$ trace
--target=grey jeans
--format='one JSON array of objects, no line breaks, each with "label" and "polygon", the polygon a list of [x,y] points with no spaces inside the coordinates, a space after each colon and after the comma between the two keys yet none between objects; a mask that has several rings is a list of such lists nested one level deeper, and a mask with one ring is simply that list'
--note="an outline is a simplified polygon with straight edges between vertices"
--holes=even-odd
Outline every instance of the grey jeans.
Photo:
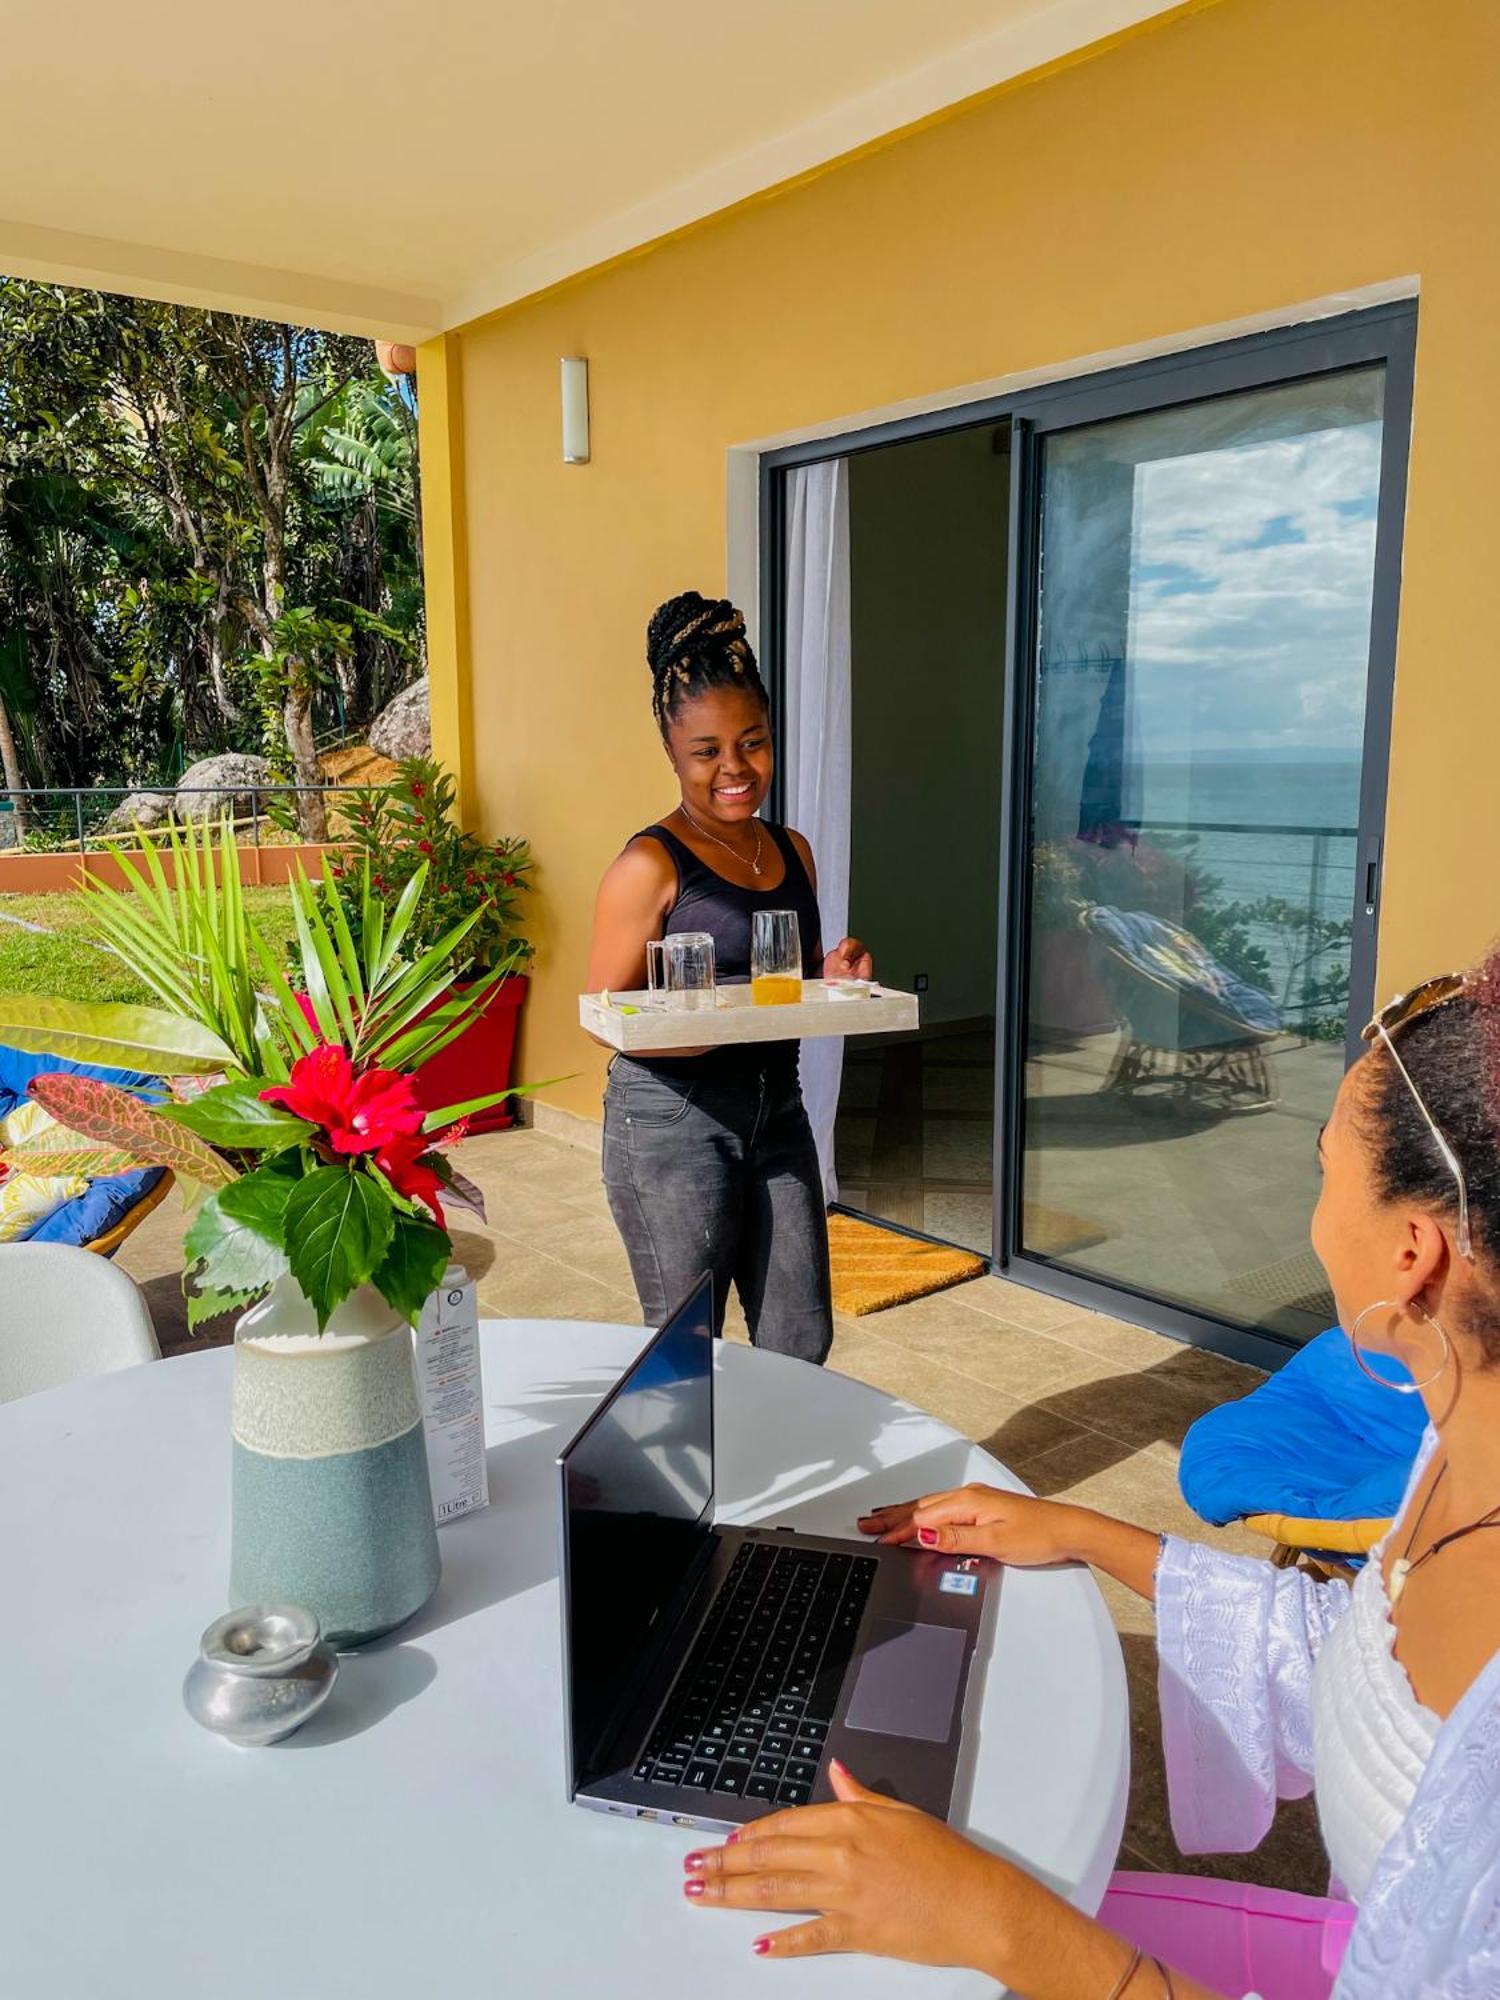
[{"label": "grey jeans", "polygon": [[645,1323],[658,1326],[707,1268],[713,1273],[715,1332],[721,1331],[729,1285],[735,1284],[754,1344],[816,1363],[826,1359],[833,1334],[826,1211],[813,1137],[795,1077],[778,1064],[728,1080],[656,1070],[621,1056],[612,1063],[605,1099],[603,1175],[607,1198],[626,1248]]}]

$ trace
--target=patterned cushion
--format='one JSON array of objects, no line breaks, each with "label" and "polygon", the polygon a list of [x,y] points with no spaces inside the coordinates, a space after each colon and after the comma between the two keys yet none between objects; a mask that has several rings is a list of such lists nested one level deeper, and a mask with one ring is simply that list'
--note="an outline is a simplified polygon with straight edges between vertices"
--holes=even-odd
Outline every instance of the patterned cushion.
[{"label": "patterned cushion", "polygon": [[[45,1176],[13,1169],[0,1169],[0,1243],[24,1240],[63,1205],[84,1192],[89,1184],[83,1176]],[[39,1105],[26,1100],[0,1119],[0,1148],[23,1143],[55,1126],[55,1121]]]}]

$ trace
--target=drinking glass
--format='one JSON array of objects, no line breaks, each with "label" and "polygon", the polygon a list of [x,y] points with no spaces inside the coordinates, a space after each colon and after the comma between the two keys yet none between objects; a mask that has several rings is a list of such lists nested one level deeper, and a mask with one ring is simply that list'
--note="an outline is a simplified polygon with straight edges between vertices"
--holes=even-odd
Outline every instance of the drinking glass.
[{"label": "drinking glass", "polygon": [[713,935],[707,933],[677,933],[662,939],[647,941],[648,982],[651,1006],[675,1010],[694,1011],[715,1006],[715,967]]},{"label": "drinking glass", "polygon": [[803,998],[802,954],[797,914],[793,911],[758,911],[753,915],[752,934],[751,991],[753,1005],[796,1004]]}]

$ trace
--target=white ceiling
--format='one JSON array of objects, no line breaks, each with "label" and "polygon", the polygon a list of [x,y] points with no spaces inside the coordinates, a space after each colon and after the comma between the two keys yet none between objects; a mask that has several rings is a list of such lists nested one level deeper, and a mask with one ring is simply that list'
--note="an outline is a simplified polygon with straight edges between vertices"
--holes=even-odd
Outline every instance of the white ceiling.
[{"label": "white ceiling", "polygon": [[207,0],[195,7],[178,0],[8,0],[2,33],[6,79],[0,146],[0,269],[412,337],[460,323],[728,205],[992,85],[1171,7],[1173,0],[644,0],[520,6],[516,0]]}]

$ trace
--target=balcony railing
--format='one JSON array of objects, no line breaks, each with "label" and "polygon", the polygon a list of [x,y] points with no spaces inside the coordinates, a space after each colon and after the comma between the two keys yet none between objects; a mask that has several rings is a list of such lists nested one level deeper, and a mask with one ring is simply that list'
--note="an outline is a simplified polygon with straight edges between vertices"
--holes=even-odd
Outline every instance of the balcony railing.
[{"label": "balcony railing", "polygon": [[[311,795],[327,801],[342,795],[360,795],[376,788],[354,784],[301,785],[276,783],[195,787],[104,786],[78,787],[24,787],[0,791],[0,815],[11,815],[18,837],[11,843],[0,843],[0,856],[7,852],[90,852],[131,845],[135,837],[130,827],[106,831],[106,821],[124,799],[138,795],[154,795],[173,802],[159,827],[144,829],[149,838],[172,821],[180,823],[205,816],[193,812],[188,802],[195,799],[227,798],[249,801],[249,810],[232,814],[236,832],[244,831],[252,845],[283,844],[300,836],[289,829],[297,817],[297,801]],[[325,815],[333,832],[337,813]]]},{"label": "balcony railing", "polygon": [[[1270,966],[1268,988],[1289,1026],[1324,1035],[1342,1026],[1356,885],[1358,828],[1323,824],[1180,819],[1132,821],[1133,831],[1173,853],[1197,879],[1196,906],[1220,920],[1239,912],[1244,935]],[[1186,928],[1195,929],[1193,904],[1184,913]]]}]

